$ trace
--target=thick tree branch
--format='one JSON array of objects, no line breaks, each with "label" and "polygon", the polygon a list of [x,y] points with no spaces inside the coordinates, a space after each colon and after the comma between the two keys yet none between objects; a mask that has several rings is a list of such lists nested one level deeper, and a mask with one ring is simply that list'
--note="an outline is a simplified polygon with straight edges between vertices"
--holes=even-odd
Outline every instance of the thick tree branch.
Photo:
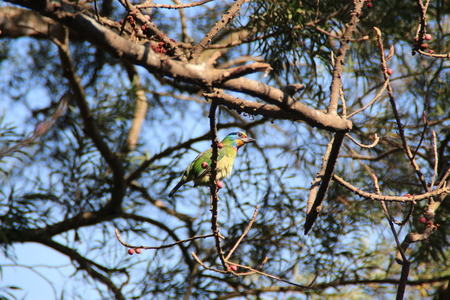
[{"label": "thick tree branch", "polygon": [[333,175],[335,166],[337,162],[338,157],[341,146],[346,133],[344,132],[337,132],[331,144],[331,149],[327,148],[327,153],[324,155],[322,171],[318,173],[318,175],[314,180],[309,196],[307,214],[304,226],[304,230],[305,236],[312,227],[320,213],[322,209],[322,203],[326,196],[327,191]]},{"label": "thick tree branch", "polygon": [[125,66],[127,70],[128,76],[133,88],[136,99],[135,104],[135,108],[132,122],[127,138],[127,143],[125,149],[122,151],[126,152],[135,150],[141,130],[143,122],[144,122],[147,112],[148,105],[147,101],[148,101],[145,91],[144,87],[142,86],[140,77],[134,65],[126,63]]},{"label": "thick tree branch", "polygon": [[148,46],[134,44],[98,23],[92,18],[80,12],[76,6],[63,2],[52,2],[48,3],[44,0],[31,1],[23,0],[10,0],[9,2],[24,6],[39,12],[67,26],[72,30],[83,34],[86,40],[110,53],[114,56],[144,67],[151,73],[168,76],[179,81],[203,87],[212,86],[240,92],[261,99],[266,102],[276,105],[292,114],[297,114],[299,119],[315,127],[331,131],[350,131],[353,123],[342,119],[336,115],[329,115],[324,125],[321,118],[322,113],[311,109],[287,95],[280,90],[247,78],[232,79],[223,81],[229,71],[211,68],[204,65],[194,65],[183,63],[155,53]]}]

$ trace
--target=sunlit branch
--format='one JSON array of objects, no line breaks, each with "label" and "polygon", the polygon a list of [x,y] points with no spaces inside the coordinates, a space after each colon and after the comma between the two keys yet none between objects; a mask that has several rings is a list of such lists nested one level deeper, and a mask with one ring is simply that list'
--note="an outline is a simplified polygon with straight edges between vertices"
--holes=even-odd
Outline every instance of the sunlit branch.
[{"label": "sunlit branch", "polygon": [[450,53],[442,54],[436,54],[428,52],[426,52],[422,50],[417,50],[421,55],[430,57],[435,58],[450,59]]},{"label": "sunlit branch", "polygon": [[126,63],[127,73],[134,92],[136,100],[135,101],[135,108],[131,125],[128,134],[127,139],[127,143],[125,151],[126,152],[135,150],[138,140],[141,129],[147,113],[148,104],[148,100],[143,86],[142,86],[140,77],[137,71],[135,66],[128,63]]},{"label": "sunlit branch", "polygon": [[434,160],[433,177],[429,188],[430,192],[433,188],[437,177],[438,169],[438,158],[437,147],[436,134],[434,130],[432,130],[432,144]]},{"label": "sunlit branch", "polygon": [[[189,41],[189,36],[188,31],[187,20],[184,8],[179,8],[178,11],[180,18],[181,33],[181,37],[183,42],[188,43]],[[196,6],[213,0],[205,0],[207,1],[200,4],[196,3],[189,3],[185,5],[191,5]],[[177,4],[175,5],[181,6],[183,5],[181,0],[175,0],[173,1]]]},{"label": "sunlit branch", "polygon": [[201,54],[207,46],[218,33],[234,18],[241,8],[242,4],[246,2],[246,0],[236,0],[233,4],[231,8],[222,16],[221,20],[217,22],[214,26],[191,51],[191,63],[196,63],[199,58]]},{"label": "sunlit branch", "polygon": [[330,102],[327,109],[327,114],[333,115],[337,115],[338,102],[340,89],[342,88],[342,83],[341,79],[342,75],[345,58],[346,54],[349,49],[349,42],[351,38],[353,33],[356,29],[356,26],[359,22],[359,16],[361,15],[361,11],[365,1],[358,0],[360,1],[354,1],[354,9],[351,13],[351,18],[348,24],[346,24],[344,33],[340,39],[340,47],[337,53],[333,70],[332,75]]},{"label": "sunlit branch", "polygon": [[369,149],[374,147],[378,144],[379,140],[379,138],[375,133],[374,137],[374,141],[373,143],[369,145],[365,145],[358,142],[349,134],[346,134],[346,136],[352,140],[355,144],[363,148],[369,148]]},{"label": "sunlit branch", "polygon": [[332,179],[334,180],[343,186],[357,195],[369,200],[380,201],[398,202],[407,203],[409,202],[414,204],[418,201],[426,200],[431,197],[435,197],[440,195],[446,193],[450,192],[450,188],[446,187],[429,192],[420,195],[402,196],[391,196],[383,195],[379,196],[379,195],[373,193],[369,193],[365,192],[354,186],[349,183],[342,178],[334,174]]}]

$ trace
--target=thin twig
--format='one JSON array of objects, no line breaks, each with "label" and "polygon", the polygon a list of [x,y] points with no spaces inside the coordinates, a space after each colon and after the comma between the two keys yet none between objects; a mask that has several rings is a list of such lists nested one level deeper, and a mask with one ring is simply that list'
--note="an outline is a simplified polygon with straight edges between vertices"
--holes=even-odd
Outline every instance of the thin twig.
[{"label": "thin twig", "polygon": [[369,107],[377,100],[378,100],[386,89],[389,82],[389,77],[385,82],[382,88],[377,94],[368,104],[363,107],[359,109],[354,112],[351,113],[346,117],[349,118],[358,113],[362,111],[363,111]]},{"label": "thin twig", "polygon": [[214,1],[212,0],[203,0],[201,1],[188,3],[186,4],[178,4],[172,5],[162,4],[158,4],[150,3],[153,1],[146,1],[145,3],[138,5],[136,5],[136,8],[140,9],[147,8],[159,8],[176,9],[180,9],[189,8],[202,5],[209,2]]},{"label": "thin twig", "polygon": [[424,140],[426,131],[428,127],[428,121],[426,116],[426,112],[424,110],[423,115],[424,127],[422,132],[420,140],[413,155],[413,159],[416,156],[420,148],[422,143]]},{"label": "thin twig", "polygon": [[378,143],[379,142],[379,138],[375,133],[374,137],[375,139],[373,143],[369,145],[365,145],[358,142],[349,134],[347,132],[346,136],[350,138],[355,144],[363,148],[371,148],[375,147]]},{"label": "thin twig", "polygon": [[220,21],[215,24],[215,25],[192,50],[191,53],[192,57],[191,58],[191,62],[195,64],[203,51],[207,45],[211,43],[212,39],[233,19],[241,8],[242,4],[246,2],[246,0],[237,0],[232,6],[222,17]]},{"label": "thin twig", "polygon": [[438,196],[442,194],[449,193],[450,191],[450,187],[446,187],[422,194],[418,195],[404,196],[395,196],[379,195],[372,193],[365,192],[349,183],[342,178],[334,174],[333,175],[333,180],[334,180],[352,192],[364,198],[369,200],[380,201],[401,202],[405,203],[409,202],[414,204],[418,201],[424,200],[429,198]]},{"label": "thin twig", "polygon": [[434,164],[433,175],[430,187],[429,188],[430,191],[434,190],[433,189],[434,183],[435,183],[438,171],[438,158],[437,147],[436,134],[434,130],[432,130],[432,143],[434,158]]},{"label": "thin twig", "polygon": [[212,271],[225,274],[230,273],[231,273],[238,276],[243,276],[257,273],[263,276],[274,279],[278,281],[284,282],[291,285],[306,289],[308,286],[297,284],[273,275],[266,273],[250,267],[235,263],[231,262],[227,262],[228,264],[237,266],[238,267],[250,270],[250,272],[240,273],[232,271],[226,271],[214,268],[209,267],[200,260],[197,255],[193,252],[191,252],[192,255],[196,261],[206,269]]},{"label": "thin twig", "polygon": [[[421,182],[423,187],[428,191],[428,185],[424,176],[412,154],[411,150],[408,144],[404,130],[403,124],[401,122],[400,116],[398,111],[397,106],[391,85],[389,82],[387,87],[389,98],[391,105],[396,121],[398,128],[399,134],[401,138],[403,145],[404,150],[412,165],[418,177]],[[377,33],[378,39],[378,44],[379,48],[382,71],[386,81],[389,77],[387,72],[387,68],[386,59],[384,54],[384,50],[381,31],[377,27],[373,27]]]},{"label": "thin twig", "polygon": [[138,246],[127,243],[121,238],[119,230],[116,227],[115,231],[115,235],[117,239],[122,245],[126,247],[135,249],[138,248],[146,250],[152,250],[150,249],[156,250],[173,247],[181,243],[183,243],[191,241],[197,239],[202,239],[210,237],[213,237],[213,234],[194,236],[190,238],[182,240],[177,241],[173,243],[157,246],[144,246],[142,245]]},{"label": "thin twig", "polygon": [[[392,232],[394,236],[397,246],[397,247],[401,253],[401,256],[404,261],[408,260],[407,259],[403,250],[401,249],[400,244],[397,233],[394,227],[393,219],[386,205],[386,201],[380,201],[382,208],[390,226]],[[377,194],[381,196],[381,191],[378,182],[377,176],[373,173],[372,176],[373,181],[376,191]]]},{"label": "thin twig", "polygon": [[242,234],[238,240],[228,254],[225,259],[226,260],[228,261],[231,256],[236,249],[238,247],[242,240],[249,231],[251,228],[256,219],[256,218],[258,211],[258,205],[256,205],[255,208],[253,215],[247,227]]},{"label": "thin twig", "polygon": [[176,42],[169,38],[167,35],[157,28],[157,26],[143,15],[135,6],[131,4],[130,0],[120,0],[121,4],[128,10],[129,14],[136,18],[142,23],[146,30],[146,34],[149,36],[156,36],[160,41],[164,42],[166,49],[170,50],[170,54],[184,62],[187,62],[187,59],[185,55],[179,48]]}]

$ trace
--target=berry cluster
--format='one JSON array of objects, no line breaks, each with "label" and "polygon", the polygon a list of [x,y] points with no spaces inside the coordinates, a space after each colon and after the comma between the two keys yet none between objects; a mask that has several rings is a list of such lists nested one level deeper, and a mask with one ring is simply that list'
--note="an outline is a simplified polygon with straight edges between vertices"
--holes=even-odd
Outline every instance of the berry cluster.
[{"label": "berry cluster", "polygon": [[128,254],[131,255],[135,254],[133,253],[139,254],[141,253],[141,249],[139,248],[134,248],[136,249],[132,248],[129,248],[128,250]]},{"label": "berry cluster", "polygon": [[[421,40],[418,37],[414,38],[414,41],[412,55],[415,55],[418,50],[424,51],[428,48],[428,44],[427,44],[423,41],[430,41],[432,38],[431,34],[424,34]],[[428,50],[428,53],[432,54],[435,52],[432,50]]]}]

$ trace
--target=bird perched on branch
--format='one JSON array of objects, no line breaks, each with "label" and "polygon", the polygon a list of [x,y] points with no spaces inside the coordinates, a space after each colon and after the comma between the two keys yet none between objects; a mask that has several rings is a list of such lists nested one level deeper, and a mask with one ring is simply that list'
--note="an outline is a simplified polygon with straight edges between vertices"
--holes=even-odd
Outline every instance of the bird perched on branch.
[{"label": "bird perched on branch", "polygon": [[[256,140],[247,136],[244,132],[235,132],[227,135],[218,145],[217,176],[217,180],[220,180],[229,176],[232,171],[233,166],[237,153],[238,149],[247,143],[251,143],[256,142]],[[181,186],[190,181],[194,181],[194,186],[206,186],[210,185],[210,181],[212,156],[212,147],[197,156],[186,169],[179,183],[173,188],[169,194],[171,198]]]}]

